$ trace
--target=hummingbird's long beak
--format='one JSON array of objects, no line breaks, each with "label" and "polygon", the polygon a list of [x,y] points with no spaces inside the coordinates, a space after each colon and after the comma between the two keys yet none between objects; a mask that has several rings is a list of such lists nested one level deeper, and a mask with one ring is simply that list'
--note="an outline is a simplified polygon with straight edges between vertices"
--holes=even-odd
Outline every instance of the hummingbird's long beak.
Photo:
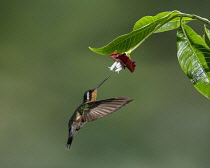
[{"label": "hummingbird's long beak", "polygon": [[109,76],[101,82],[94,90],[98,89],[110,76]]},{"label": "hummingbird's long beak", "polygon": [[[109,76],[101,82],[97,87],[91,90],[91,100],[87,101],[89,102],[96,101],[97,94],[97,90],[109,77]],[[86,103],[87,103],[87,102],[86,101]]]}]

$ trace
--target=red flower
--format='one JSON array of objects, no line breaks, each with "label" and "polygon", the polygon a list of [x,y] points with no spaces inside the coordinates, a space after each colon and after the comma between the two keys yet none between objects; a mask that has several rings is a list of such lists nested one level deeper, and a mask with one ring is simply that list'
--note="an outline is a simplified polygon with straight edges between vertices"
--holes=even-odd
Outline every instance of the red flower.
[{"label": "red flower", "polygon": [[110,57],[112,58],[116,61],[110,68],[109,66],[110,70],[114,70],[114,68],[116,68],[115,72],[119,72],[121,70],[126,67],[132,72],[134,72],[136,66],[135,62],[130,59],[126,54],[127,53],[117,54],[113,53],[115,54],[111,54]]}]

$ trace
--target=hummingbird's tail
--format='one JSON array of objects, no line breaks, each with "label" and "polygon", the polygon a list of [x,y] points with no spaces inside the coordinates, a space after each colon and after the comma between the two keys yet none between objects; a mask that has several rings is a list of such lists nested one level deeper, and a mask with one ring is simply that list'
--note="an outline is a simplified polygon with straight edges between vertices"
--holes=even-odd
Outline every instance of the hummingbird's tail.
[{"label": "hummingbird's tail", "polygon": [[71,146],[73,139],[74,135],[72,135],[70,134],[67,141],[66,149],[69,150]]}]

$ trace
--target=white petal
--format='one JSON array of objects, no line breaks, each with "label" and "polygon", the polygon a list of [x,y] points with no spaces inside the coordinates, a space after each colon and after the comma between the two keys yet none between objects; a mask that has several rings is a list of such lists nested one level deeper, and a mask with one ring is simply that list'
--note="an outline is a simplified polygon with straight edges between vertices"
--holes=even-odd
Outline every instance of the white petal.
[{"label": "white petal", "polygon": [[120,71],[124,68],[121,67],[117,69],[114,71],[119,73],[119,71]]},{"label": "white petal", "polygon": [[112,66],[110,67],[108,67],[112,72],[116,66],[118,62],[114,62]]},{"label": "white petal", "polygon": [[118,72],[119,74],[119,70],[120,72],[123,68],[122,64],[119,62],[118,63],[116,66],[116,68],[115,72]]},{"label": "white petal", "polygon": [[120,62],[117,62],[116,67],[116,69],[123,67],[122,66]]}]

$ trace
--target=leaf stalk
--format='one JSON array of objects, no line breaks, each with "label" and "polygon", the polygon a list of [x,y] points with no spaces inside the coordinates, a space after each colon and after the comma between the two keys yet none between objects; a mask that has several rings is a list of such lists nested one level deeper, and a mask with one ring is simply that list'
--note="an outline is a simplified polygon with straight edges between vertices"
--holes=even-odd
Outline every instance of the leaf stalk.
[{"label": "leaf stalk", "polygon": [[192,14],[181,13],[176,16],[181,17],[188,17],[194,19],[199,20],[205,23],[210,25],[210,21],[206,18],[203,18],[197,15],[193,14]]}]

